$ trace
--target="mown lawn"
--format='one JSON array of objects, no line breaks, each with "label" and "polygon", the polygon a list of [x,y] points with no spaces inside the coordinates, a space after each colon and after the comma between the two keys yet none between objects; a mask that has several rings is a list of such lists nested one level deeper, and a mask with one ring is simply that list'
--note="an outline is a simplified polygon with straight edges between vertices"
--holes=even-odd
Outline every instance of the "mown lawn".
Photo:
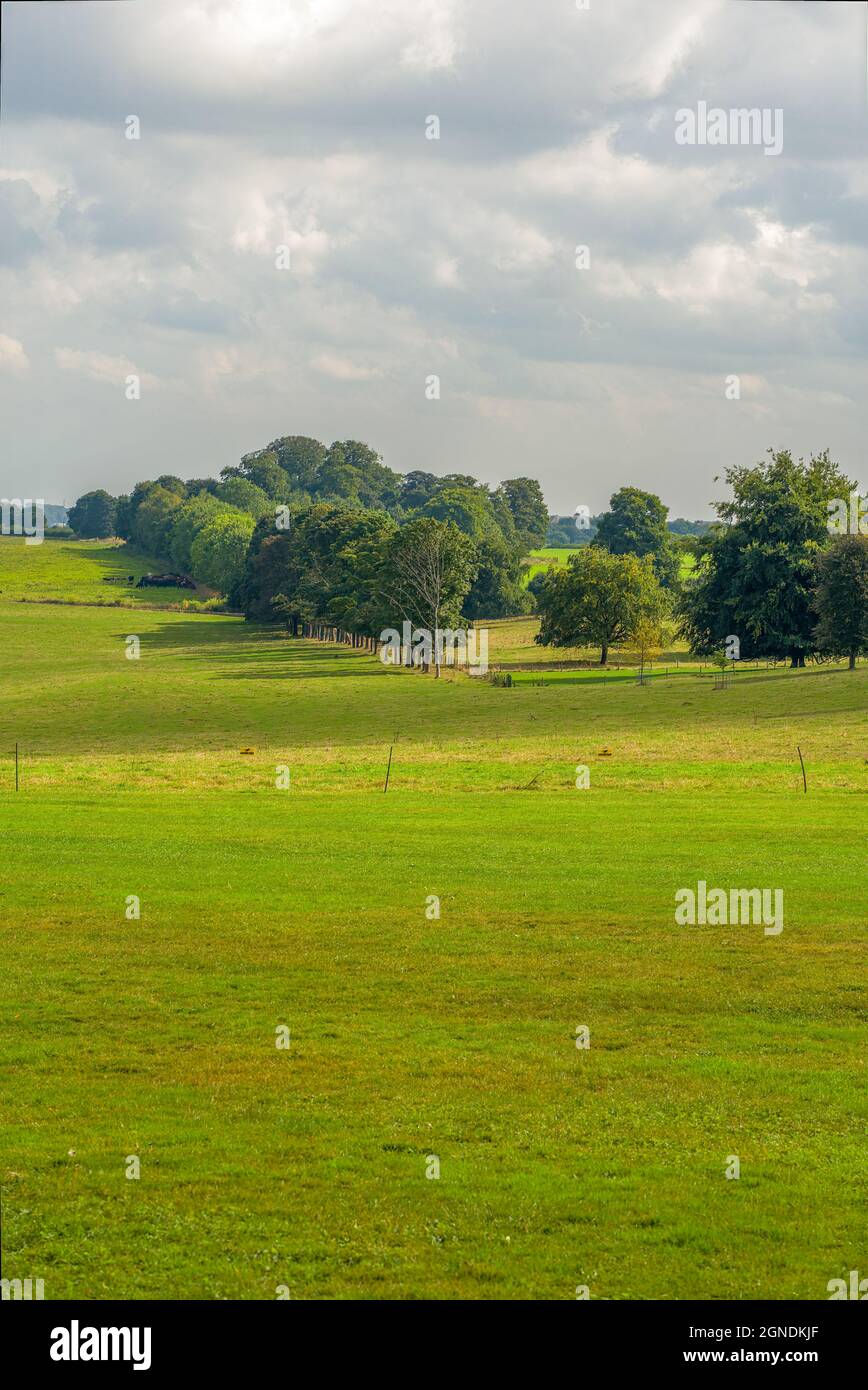
[{"label": "mown lawn", "polygon": [[[653,682],[564,680],[505,689],[452,672],[440,681],[383,666],[376,658],[254,627],[230,616],[17,603],[0,596],[0,824],[8,870],[2,877],[3,1277],[44,1277],[47,1297],[273,1298],[281,1285],[295,1298],[571,1298],[580,1283],[596,1298],[827,1298],[826,1284],[864,1259],[864,804],[868,778],[865,668],[741,673],[726,692],[695,672]],[[701,879],[714,886],[783,888],[785,931],[767,938],[759,926],[677,928],[673,894]],[[492,625],[492,659],[533,639],[533,622]],[[21,745],[21,792],[14,793],[14,741]],[[590,789],[576,789],[576,765],[590,767]],[[140,660],[125,659],[128,635],[140,637]],[[724,1178],[730,1154],[742,1161],[739,1181]],[[803,794],[796,744],[805,756],[810,793]],[[275,1048],[277,1026],[291,1028],[290,1049]],[[140,920],[124,917],[129,896],[141,899]],[[590,1028],[590,1049],[575,1048],[578,1025]],[[141,1178],[124,1176],[129,1155],[141,1159]],[[388,795],[381,790],[390,746],[394,748]],[[440,919],[425,916],[430,895],[440,897]]]},{"label": "mown lawn", "polygon": [[[295,1297],[570,1298],[580,1282],[597,1298],[818,1298],[862,1257],[864,1058],[859,1018],[864,882],[850,797],[787,798],[759,794],[638,797],[628,792],[485,796],[343,793],[309,797],[272,793],[5,795],[0,806],[8,862],[20,868],[3,879],[5,986],[4,1274],[44,1276],[47,1297],[272,1298],[281,1284]],[[785,931],[771,939],[757,926],[676,928],[673,892],[701,877],[713,883],[784,887]],[[124,919],[127,895],[141,897],[141,920]],[[289,1051],[275,1048],[277,1026],[291,1028]],[[428,895],[440,896],[440,920],[425,918]],[[124,1177],[130,1154],[141,1158],[140,1180]],[[576,1050],[576,1026],[590,1028],[590,1049]],[[731,1154],[742,1162],[738,1182],[723,1176]],[[425,1179],[431,1154],[440,1159],[440,1180]]]}]

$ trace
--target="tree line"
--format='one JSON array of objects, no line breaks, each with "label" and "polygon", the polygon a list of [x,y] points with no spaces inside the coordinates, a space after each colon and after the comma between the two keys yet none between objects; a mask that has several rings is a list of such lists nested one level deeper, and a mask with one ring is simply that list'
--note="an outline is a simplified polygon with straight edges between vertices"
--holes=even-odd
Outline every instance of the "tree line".
[{"label": "tree line", "polygon": [[[610,645],[631,641],[643,652],[659,645],[667,623],[687,641],[693,655],[716,658],[737,653],[739,659],[788,659],[793,667],[804,666],[808,658],[847,657],[851,669],[868,648],[868,515],[860,514],[857,487],[824,452],[796,462],[789,451],[768,451],[768,461],[725,470],[732,497],[714,505],[718,518],[703,535],[674,541],[664,527],[659,499],[635,489],[623,489],[612,498],[612,510],[600,518],[591,544],[571,556],[566,567],[535,579],[542,621],[536,642],[563,647],[599,645],[604,664]],[[693,554],[693,569],[682,580],[672,567],[674,547]],[[843,521],[844,499],[857,499]]]},{"label": "tree line", "polygon": [[[541,616],[537,643],[559,647],[599,646],[603,664],[611,647],[632,641],[643,652],[661,641],[666,628],[684,635],[695,655],[716,656],[736,637],[741,658],[788,658],[794,666],[821,655],[848,656],[852,665],[868,644],[868,539],[860,528],[835,537],[828,528],[830,506],[855,488],[825,453],[795,462],[788,451],[769,452],[769,461],[725,471],[732,497],[715,505],[718,519],[699,534],[702,523],[672,522],[660,497],[634,487],[620,487],[566,567],[551,567],[523,587],[526,556],[545,541],[551,522],[538,481],[520,476],[492,488],[465,474],[394,473],[368,444],[340,440],[328,447],[308,437],[286,436],[252,453],[214,478],[181,479],[171,474],[137,484],[129,495],[114,497],[101,489],[84,495],[70,512],[69,523],[79,536],[121,536],[222,593],[252,621],[284,621],[289,632],[332,636],[373,647],[380,631],[406,620],[429,630],[536,611]],[[693,556],[692,572],[681,578],[682,558]]]},{"label": "tree line", "polygon": [[[428,555],[427,541],[434,537],[449,573],[443,572],[448,614],[470,620],[529,612],[534,602],[522,584],[525,555],[544,541],[549,517],[539,482],[529,478],[507,479],[494,489],[466,474],[435,475],[418,470],[401,475],[386,467],[372,447],[358,441],[338,441],[328,447],[310,438],[289,435],[243,457],[239,464],[223,469],[219,478],[181,479],[171,474],[136,484],[129,495],[114,497],[100,489],[81,496],[69,514],[69,524],[81,537],[122,537],[220,592],[251,617],[274,618],[273,600],[281,596],[280,616],[290,614],[286,604],[295,601],[294,620],[360,632],[372,613],[375,568],[378,594],[386,604],[408,604],[407,594],[389,567],[410,543]],[[289,567],[275,588],[271,581],[278,555]],[[385,550],[372,570],[376,536]],[[419,623],[426,614],[408,609],[403,615]]]}]

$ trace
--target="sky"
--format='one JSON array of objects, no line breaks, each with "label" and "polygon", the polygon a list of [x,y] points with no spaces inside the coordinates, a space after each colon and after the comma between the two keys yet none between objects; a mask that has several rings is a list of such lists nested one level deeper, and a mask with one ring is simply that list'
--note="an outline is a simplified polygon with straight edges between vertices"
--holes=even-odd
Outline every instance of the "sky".
[{"label": "sky", "polygon": [[[113,0],[32,4],[4,3],[0,140],[0,494],[65,502],[96,486],[118,494],[159,473],[207,477],[284,433],[367,441],[395,471],[467,472],[490,484],[523,474],[539,478],[552,512],[602,511],[615,488],[629,483],[661,494],[674,516],[710,518],[727,466],[757,463],[770,446],[804,456],[827,447],[854,480],[864,482],[868,264],[866,5],[732,0],[513,0]],[[680,143],[687,110],[701,127],[700,107],[764,109],[782,141],[778,154],[766,143]]]}]

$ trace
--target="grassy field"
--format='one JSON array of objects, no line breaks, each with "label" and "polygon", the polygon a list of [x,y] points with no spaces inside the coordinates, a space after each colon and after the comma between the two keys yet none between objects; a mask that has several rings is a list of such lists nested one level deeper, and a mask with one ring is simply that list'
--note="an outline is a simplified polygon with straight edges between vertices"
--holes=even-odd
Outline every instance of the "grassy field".
[{"label": "grassy field", "polygon": [[157,607],[206,600],[212,592],[198,585],[195,591],[177,588],[137,589],[136,584],[143,574],[164,572],[167,567],[160,561],[115,541],[81,540],[46,540],[40,545],[31,546],[22,554],[22,540],[0,536],[0,600],[99,604],[108,606]]},{"label": "grassy field", "polygon": [[[552,566],[565,566],[570,556],[582,547],[563,548],[543,547],[536,550],[528,558],[528,567],[524,573],[523,582],[525,587],[538,574],[547,570]],[[682,554],[680,561],[680,574],[682,579],[691,572],[695,565],[695,560],[692,554]]]},{"label": "grassy field", "polygon": [[[0,613],[0,824],[9,867],[0,884],[3,937],[3,1276],[44,1278],[46,1297],[274,1298],[282,1285],[296,1298],[573,1298],[580,1283],[596,1298],[827,1298],[826,1282],[864,1264],[864,989],[866,669],[741,673],[724,692],[694,668],[652,683],[564,679],[507,689],[451,672],[439,682],[340,647],[294,640],[225,615],[19,603],[14,595],[44,596],[30,558],[49,549],[6,543]],[[756,926],[676,927],[674,892],[697,883],[784,888],[785,929],[775,938]],[[534,623],[492,624],[492,659],[519,664]],[[85,569],[69,579],[71,597],[102,596]],[[12,748],[21,744],[21,790],[15,794]],[[589,766],[590,789],[576,789],[576,765]],[[796,743],[805,757],[810,793],[803,795]],[[140,637],[140,660],[125,658],[128,635]],[[724,1178],[731,1154],[742,1162],[739,1181]],[[390,746],[395,746],[388,795],[381,790]],[[129,896],[140,898],[140,920],[124,916]],[[590,1028],[590,1048],[576,1048],[577,1026]],[[288,1050],[274,1045],[281,1024],[292,1033]],[[126,1178],[130,1155],[140,1158],[140,1179]]]}]

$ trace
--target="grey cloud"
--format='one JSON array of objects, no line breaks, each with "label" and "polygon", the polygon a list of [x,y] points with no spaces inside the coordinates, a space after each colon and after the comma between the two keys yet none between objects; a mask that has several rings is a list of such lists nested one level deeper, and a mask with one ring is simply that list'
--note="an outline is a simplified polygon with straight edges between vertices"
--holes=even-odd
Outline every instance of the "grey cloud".
[{"label": "grey cloud", "polygon": [[[101,483],[120,489],[154,468],[212,472],[279,432],[370,438],[394,467],[471,470],[491,481],[523,469],[540,474],[553,508],[573,508],[577,486],[596,508],[621,480],[653,486],[683,515],[704,510],[722,463],[760,456],[767,443],[836,448],[854,472],[865,429],[857,377],[865,347],[864,27],[856,7],[629,0],[580,12],[564,0],[508,8],[492,0],[386,9],[370,0],[330,6],[331,23],[316,30],[314,6],[149,0],[148,4],[20,6],[4,12],[4,180],[0,182],[0,226],[14,260],[4,275],[12,334],[24,344],[33,367],[9,399],[22,469],[51,469],[66,491]],[[785,150],[772,159],[757,149],[677,146],[673,112],[700,99],[724,106],[782,106]],[[160,382],[133,410],[114,399],[112,385],[55,372],[54,347],[134,362]],[[733,371],[754,375],[753,396],[724,403],[721,378]],[[421,383],[432,370],[444,381],[441,402],[426,404]],[[132,112],[142,117],[142,140],[125,141],[122,122]],[[275,246],[291,245],[292,271],[274,269]],[[424,140],[426,115],[441,117],[441,141]],[[591,246],[591,269],[575,269],[575,245]],[[52,390],[52,421],[38,403]]]}]

